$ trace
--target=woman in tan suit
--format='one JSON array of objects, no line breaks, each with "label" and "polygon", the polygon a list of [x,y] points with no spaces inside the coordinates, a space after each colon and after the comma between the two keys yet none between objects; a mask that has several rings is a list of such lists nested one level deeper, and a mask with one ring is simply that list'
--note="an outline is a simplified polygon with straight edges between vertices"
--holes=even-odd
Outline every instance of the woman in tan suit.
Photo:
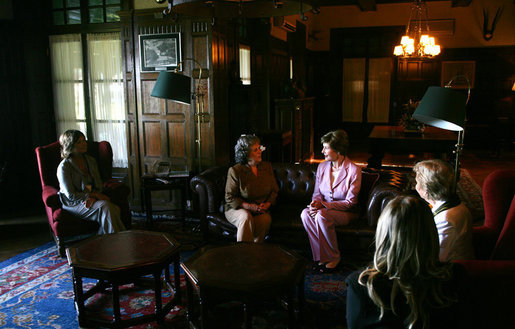
[{"label": "woman in tan suit", "polygon": [[229,168],[227,178],[225,193],[225,203],[224,205],[225,215],[228,221],[237,227],[237,241],[246,241],[263,242],[265,236],[269,229],[271,222],[271,217],[269,213],[270,206],[275,203],[278,191],[278,187],[271,164],[267,162],[262,162],[261,154],[264,149],[260,144],[259,138],[254,135],[242,135],[238,140],[235,147],[235,160],[237,164]]}]

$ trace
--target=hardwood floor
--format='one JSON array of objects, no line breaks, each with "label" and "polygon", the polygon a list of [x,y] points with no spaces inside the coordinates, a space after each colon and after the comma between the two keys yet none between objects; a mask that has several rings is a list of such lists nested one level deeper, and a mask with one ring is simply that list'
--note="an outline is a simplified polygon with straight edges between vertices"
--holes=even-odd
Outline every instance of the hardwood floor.
[{"label": "hardwood floor", "polygon": [[[41,215],[37,215],[5,219],[0,219],[0,261],[3,261],[24,251],[34,248],[52,240],[46,216],[41,208]],[[493,171],[499,169],[515,169],[515,147],[502,149],[498,156],[492,154],[492,152],[484,150],[464,150],[462,157],[462,168],[467,169],[473,178],[481,187],[485,178]],[[421,159],[421,155],[386,155],[383,163],[386,165],[411,165]],[[369,156],[366,146],[355,143],[351,148],[349,156],[353,161],[365,164]],[[428,158],[431,155],[423,155],[422,158]],[[317,148],[315,152],[321,152]]]}]

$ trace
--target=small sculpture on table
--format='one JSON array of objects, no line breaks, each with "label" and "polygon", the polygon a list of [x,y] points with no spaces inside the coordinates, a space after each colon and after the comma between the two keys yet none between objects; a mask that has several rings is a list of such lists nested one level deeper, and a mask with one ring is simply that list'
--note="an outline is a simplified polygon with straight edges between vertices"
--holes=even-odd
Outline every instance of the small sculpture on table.
[{"label": "small sculpture on table", "polygon": [[399,125],[403,127],[404,134],[407,136],[421,136],[425,128],[425,125],[419,121],[413,118],[412,116],[420,101],[414,101],[410,99],[407,104],[403,104],[402,109],[402,115],[399,121]]}]

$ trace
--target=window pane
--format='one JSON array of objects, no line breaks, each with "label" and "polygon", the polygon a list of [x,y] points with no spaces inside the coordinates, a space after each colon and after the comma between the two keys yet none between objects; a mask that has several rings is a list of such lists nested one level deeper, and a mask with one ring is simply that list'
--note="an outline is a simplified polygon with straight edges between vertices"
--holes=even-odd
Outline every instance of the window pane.
[{"label": "window pane", "polygon": [[56,25],[64,25],[65,23],[64,17],[64,13],[63,11],[53,12],[53,24]]},{"label": "window pane", "polygon": [[106,4],[119,4],[122,2],[119,0],[106,0]]},{"label": "window pane", "polygon": [[89,22],[92,23],[102,23],[104,22],[103,9],[101,8],[90,8],[89,11]]},{"label": "window pane", "polygon": [[61,0],[53,0],[52,3],[53,3],[52,8],[57,9],[63,8],[63,1]]},{"label": "window pane", "polygon": [[66,4],[67,8],[74,7],[80,7],[80,0],[66,0]]},{"label": "window pane", "polygon": [[120,17],[119,16],[116,12],[121,10],[122,9],[118,6],[119,7],[107,7],[106,10],[107,22],[113,22],[120,21]]},{"label": "window pane", "polygon": [[89,0],[89,6],[96,6],[104,4],[102,2],[102,1],[103,0]]},{"label": "window pane", "polygon": [[80,10],[69,10],[68,12],[67,10],[68,24],[80,24],[81,22],[81,17]]},{"label": "window pane", "polygon": [[239,59],[240,77],[243,85],[250,85],[251,83],[251,61],[250,63],[251,57],[250,58],[251,53],[250,48],[251,47],[240,45],[239,52]]}]

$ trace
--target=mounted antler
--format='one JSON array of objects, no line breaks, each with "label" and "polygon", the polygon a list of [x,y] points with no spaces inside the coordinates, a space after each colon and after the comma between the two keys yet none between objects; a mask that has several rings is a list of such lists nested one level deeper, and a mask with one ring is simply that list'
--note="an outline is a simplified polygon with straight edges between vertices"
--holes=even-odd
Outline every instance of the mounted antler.
[{"label": "mounted antler", "polygon": [[487,9],[483,9],[483,15],[484,19],[483,26],[483,38],[487,41],[491,40],[493,36],[493,35],[496,25],[500,18],[503,11],[503,6],[502,6],[497,9],[494,19],[493,17],[492,27],[489,30],[488,26],[489,20],[488,16],[489,16]]}]

